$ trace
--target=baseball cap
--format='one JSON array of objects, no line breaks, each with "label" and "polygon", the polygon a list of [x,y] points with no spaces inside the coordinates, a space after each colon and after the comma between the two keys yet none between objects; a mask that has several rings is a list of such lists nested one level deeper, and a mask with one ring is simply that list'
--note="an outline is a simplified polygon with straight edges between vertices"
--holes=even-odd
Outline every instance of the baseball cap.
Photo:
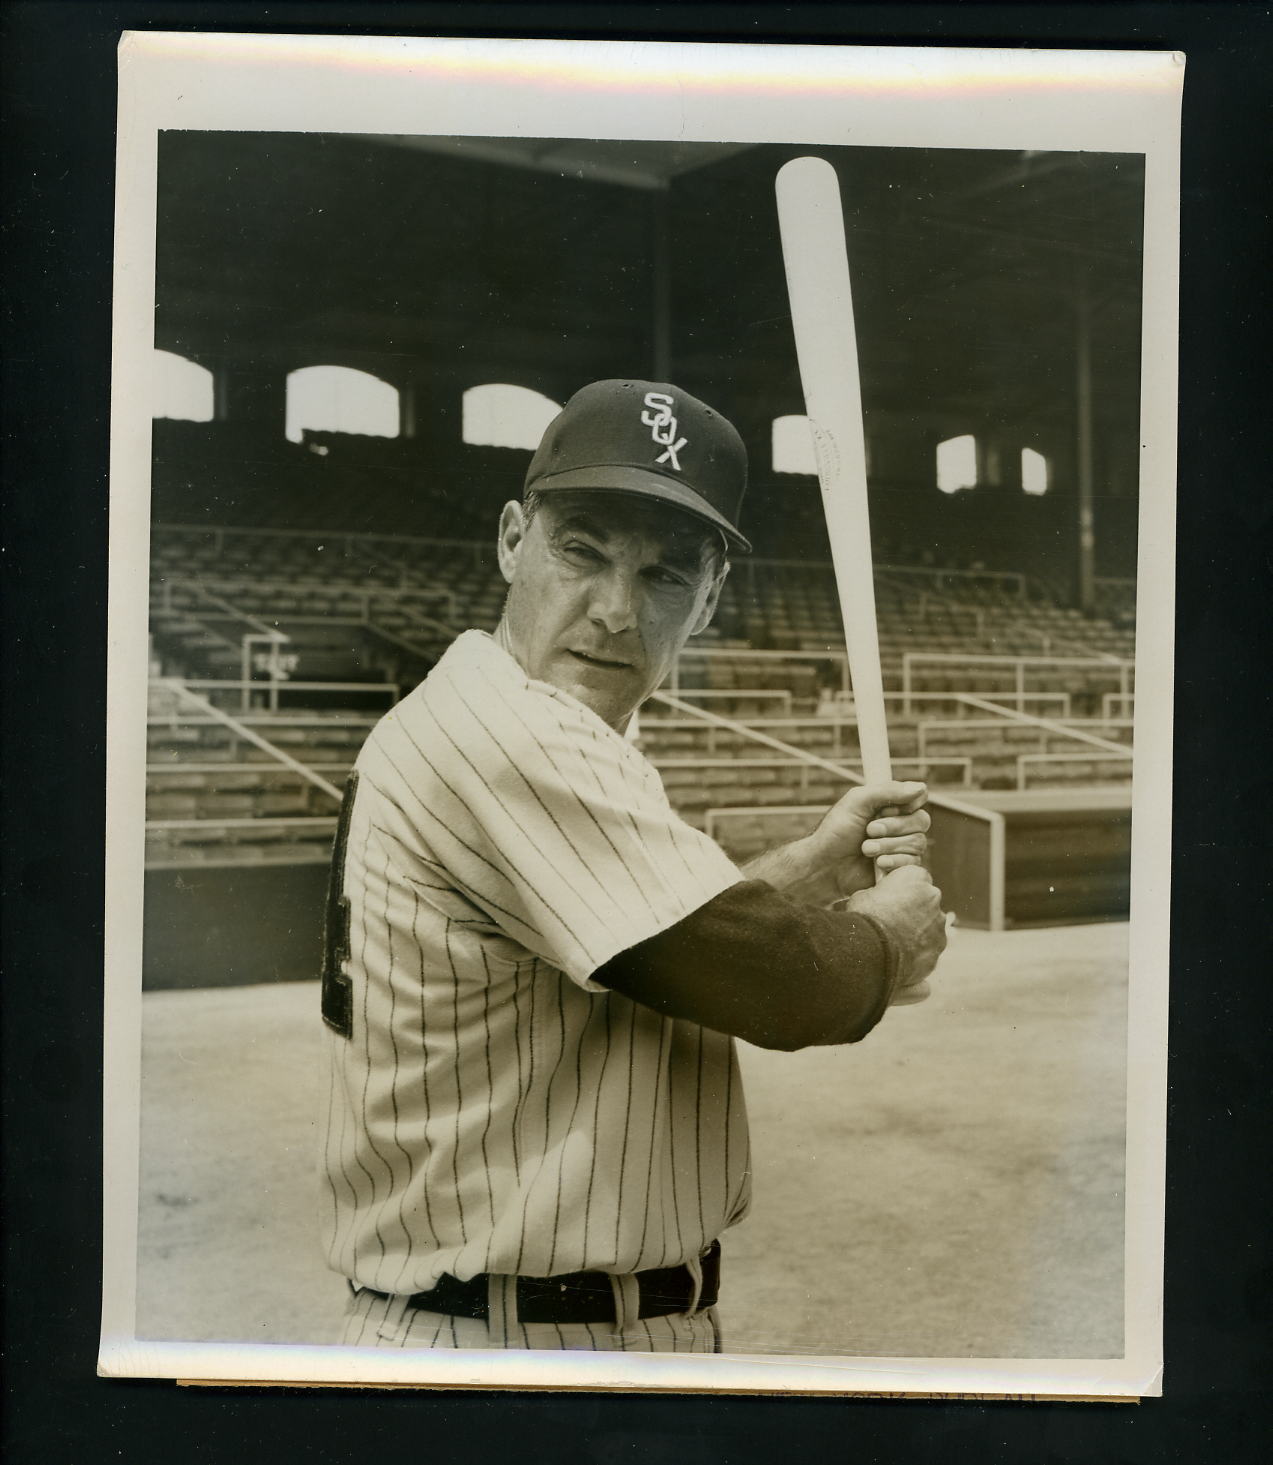
[{"label": "baseball cap", "polygon": [[594,382],[575,393],[547,429],[530,463],[524,489],[540,493],[568,489],[633,493],[672,505],[719,529],[732,548],[748,554],[752,547],[735,525],[747,481],[747,454],[739,433],[724,416],[673,384],[617,379]]}]

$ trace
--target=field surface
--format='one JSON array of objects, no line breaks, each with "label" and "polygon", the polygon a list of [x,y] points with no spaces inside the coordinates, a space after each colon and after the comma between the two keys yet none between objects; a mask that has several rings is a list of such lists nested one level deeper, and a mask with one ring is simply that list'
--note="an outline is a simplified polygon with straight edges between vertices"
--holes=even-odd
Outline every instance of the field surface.
[{"label": "field surface", "polygon": [[[895,1010],[861,1045],[788,1054],[741,1049],[753,1138],[754,1200],[750,1216],[725,1236],[721,1313],[728,1352],[964,1357],[1111,1357],[1122,1353],[1126,926],[1109,924],[1005,933],[955,932],[927,1003]],[[317,1246],[316,1118],[325,1089],[316,983],[148,993],[143,1003],[142,1147],[137,1335],[143,1339],[334,1343],[345,1298],[344,1283],[325,1268]]]}]

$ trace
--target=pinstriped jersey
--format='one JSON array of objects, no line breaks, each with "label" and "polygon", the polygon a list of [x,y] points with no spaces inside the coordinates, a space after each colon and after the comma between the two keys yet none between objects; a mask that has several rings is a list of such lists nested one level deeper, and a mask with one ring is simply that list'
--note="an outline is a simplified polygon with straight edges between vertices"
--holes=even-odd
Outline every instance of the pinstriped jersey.
[{"label": "pinstriped jersey", "polygon": [[575,698],[528,676],[489,636],[472,630],[459,637],[424,682],[379,722],[357,760],[336,846],[323,996],[331,1070],[324,1157],[327,1255],[331,1266],[364,1286],[397,1294],[429,1289],[443,1272],[547,1275],[582,1270],[624,1273],[690,1260],[745,1212],[750,1189],[746,1118],[732,1038],[685,1021],[664,1017],[591,980],[609,958],[668,928],[744,877],[717,846],[674,815],[655,770],[636,749]]}]

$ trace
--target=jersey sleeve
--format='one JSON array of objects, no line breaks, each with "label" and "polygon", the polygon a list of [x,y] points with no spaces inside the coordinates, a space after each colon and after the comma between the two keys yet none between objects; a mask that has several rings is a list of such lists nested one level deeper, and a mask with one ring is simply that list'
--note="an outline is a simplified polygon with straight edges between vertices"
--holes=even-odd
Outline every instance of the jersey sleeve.
[{"label": "jersey sleeve", "polygon": [[376,781],[395,843],[417,862],[425,895],[442,877],[505,934],[590,990],[604,990],[590,979],[612,956],[662,932],[744,878],[718,845],[674,814],[655,772],[639,753],[575,700],[524,678],[497,677],[481,663],[450,675],[431,675],[427,693],[411,711],[383,723]]}]

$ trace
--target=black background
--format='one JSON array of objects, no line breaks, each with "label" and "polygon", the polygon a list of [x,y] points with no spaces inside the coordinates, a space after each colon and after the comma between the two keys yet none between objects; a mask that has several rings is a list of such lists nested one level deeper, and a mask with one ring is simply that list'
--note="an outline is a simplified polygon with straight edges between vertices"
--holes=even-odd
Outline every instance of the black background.
[{"label": "black background", "polygon": [[[1273,790],[1260,735],[1268,725],[1269,526],[1269,153],[1273,20],[1266,4],[505,6],[404,4],[11,3],[3,9],[5,394],[4,929],[4,1450],[11,1461],[504,1460],[736,1462],[769,1460],[1115,1462],[1253,1461],[1266,1434],[1270,1294],[1267,1039],[1271,950],[1267,859]],[[95,1378],[100,1278],[101,895],[103,874],[107,476],[116,39],[123,28],[875,43],[994,44],[1182,50],[1187,53],[1183,146],[1181,378],[1172,994],[1168,1162],[1165,1398],[1136,1406],[523,1394],[204,1389]]]}]

